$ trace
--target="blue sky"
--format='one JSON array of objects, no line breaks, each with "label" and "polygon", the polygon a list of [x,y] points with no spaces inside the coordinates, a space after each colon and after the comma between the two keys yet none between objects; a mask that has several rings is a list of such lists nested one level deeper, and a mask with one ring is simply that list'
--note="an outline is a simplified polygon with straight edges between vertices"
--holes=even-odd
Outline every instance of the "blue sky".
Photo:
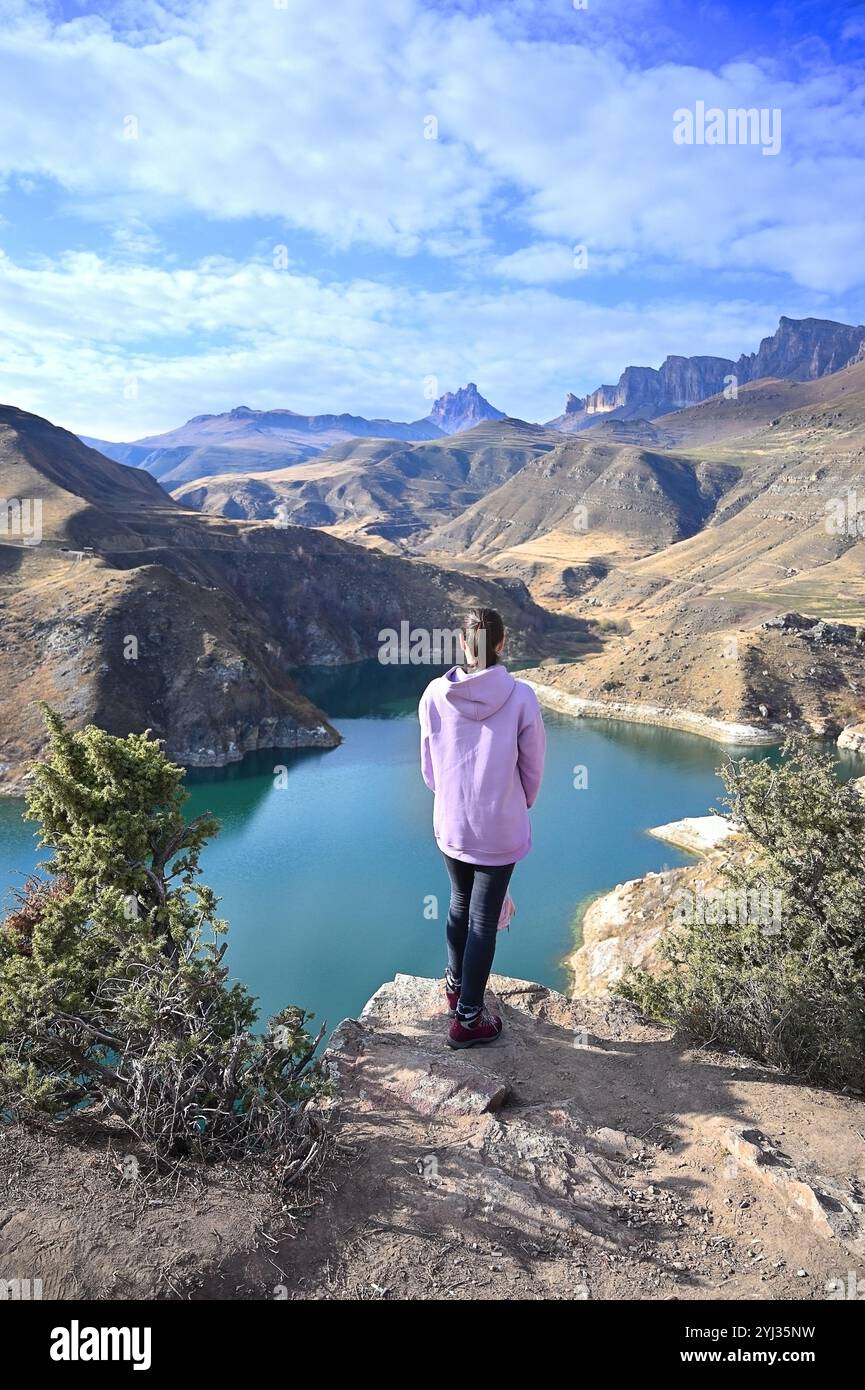
[{"label": "blue sky", "polygon": [[[168,3],[0,0],[0,397],[83,433],[126,440],[239,404],[410,418],[427,414],[430,395],[473,379],[498,407],[533,420],[559,414],[567,391],[586,392],[633,363],[657,366],[668,352],[738,355],[774,329],[781,313],[865,321],[865,5],[857,3],[681,3],[677,0],[462,0],[172,0]],[[711,107],[781,111],[781,148],[767,157],[759,144],[676,144],[673,112]]]}]

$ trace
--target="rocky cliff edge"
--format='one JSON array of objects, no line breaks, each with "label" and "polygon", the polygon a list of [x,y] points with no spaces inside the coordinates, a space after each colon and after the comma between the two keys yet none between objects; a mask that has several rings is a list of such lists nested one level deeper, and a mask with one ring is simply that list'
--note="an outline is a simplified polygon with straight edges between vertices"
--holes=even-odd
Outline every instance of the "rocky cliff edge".
[{"label": "rocky cliff edge", "polygon": [[[498,976],[491,978],[492,1003],[504,1016],[505,1032],[495,1045],[455,1054],[443,1045],[447,1021],[441,982],[401,974],[378,990],[360,1015],[337,1027],[327,1055],[339,1132],[353,1147],[358,1161],[334,1198],[333,1249],[318,1247],[316,1263],[334,1261],[330,1296],[397,1298],[822,1298],[865,1254],[861,1187],[863,1105],[860,1099],[812,1090],[743,1058],[701,1050],[644,1020],[618,1000],[571,1000],[539,984]],[[352,1230],[349,1246],[337,1247],[335,1228]]]}]

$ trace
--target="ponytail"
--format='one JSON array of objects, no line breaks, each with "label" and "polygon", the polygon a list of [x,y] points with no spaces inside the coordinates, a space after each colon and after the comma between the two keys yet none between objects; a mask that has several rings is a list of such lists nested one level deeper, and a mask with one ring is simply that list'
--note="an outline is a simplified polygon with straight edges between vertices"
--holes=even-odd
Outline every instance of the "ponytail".
[{"label": "ponytail", "polygon": [[478,669],[486,669],[498,663],[498,657],[496,649],[503,640],[505,631],[502,617],[496,610],[489,608],[478,608],[470,611],[464,617],[461,629],[465,643],[467,664]]}]

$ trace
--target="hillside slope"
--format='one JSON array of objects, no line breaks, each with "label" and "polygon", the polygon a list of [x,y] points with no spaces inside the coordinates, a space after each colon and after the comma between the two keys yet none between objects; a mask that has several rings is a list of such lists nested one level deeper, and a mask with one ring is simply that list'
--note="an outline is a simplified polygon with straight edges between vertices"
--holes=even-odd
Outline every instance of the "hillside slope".
[{"label": "hillside slope", "polygon": [[736,745],[782,742],[788,727],[830,738],[865,719],[865,629],[825,621],[792,612],[770,618],[758,626],[700,627],[701,612],[679,614],[665,621],[636,621],[632,632],[606,637],[601,651],[574,664],[548,665],[522,673],[533,685],[542,703],[559,713],[579,718],[609,718],[679,729]]},{"label": "hillside slope", "polygon": [[681,427],[693,443],[701,434],[700,455],[710,467],[736,467],[740,473],[701,532],[620,572],[599,599],[659,612],[707,602],[717,610],[723,602],[761,618],[783,606],[822,616],[859,621],[865,614],[865,587],[862,582],[865,529],[865,361],[795,391],[796,407],[760,425],[758,416],[777,394],[774,387],[761,387],[754,397],[741,393],[748,428],[736,436],[717,430],[718,402],[709,401],[690,412]]},{"label": "hillside slope", "polygon": [[526,422],[505,419],[481,423],[464,432],[437,441],[405,444],[386,440],[350,440],[332,447],[308,463],[273,472],[203,478],[175,490],[179,500],[210,514],[267,519],[277,516],[287,523],[336,529],[343,536],[412,545],[431,528],[459,514],[530,461],[555,448],[558,436]]},{"label": "hillside slope", "polygon": [[[777,383],[761,383],[740,393],[738,402],[711,400],[678,417],[682,440],[707,468],[735,470],[736,475],[700,531],[650,554],[605,565],[573,609],[628,628],[626,634],[608,638],[602,651],[578,663],[537,676],[561,697],[630,709],[628,717],[681,725],[681,712],[691,711],[732,724],[748,724],[781,735],[788,724],[833,735],[865,718],[865,360],[836,374],[786,390]],[[744,427],[737,436],[729,430],[730,414],[741,407]],[[774,415],[778,400],[795,400],[796,408]],[[655,424],[676,427],[672,415]]]},{"label": "hillside slope", "polygon": [[613,565],[662,549],[703,527],[723,495],[739,477],[735,465],[708,465],[699,459],[603,440],[589,434],[562,441],[555,450],[530,462],[505,484],[488,492],[460,516],[430,532],[422,546],[427,554],[461,556],[491,565],[498,571],[522,575],[539,593],[582,594]]}]

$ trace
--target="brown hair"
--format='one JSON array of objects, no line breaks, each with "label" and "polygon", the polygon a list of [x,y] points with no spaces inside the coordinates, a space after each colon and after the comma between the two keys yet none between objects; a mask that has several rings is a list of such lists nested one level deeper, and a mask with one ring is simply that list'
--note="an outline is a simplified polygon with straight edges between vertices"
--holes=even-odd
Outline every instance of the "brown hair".
[{"label": "brown hair", "polygon": [[489,608],[476,608],[468,612],[464,617],[461,630],[465,641],[468,664],[484,669],[495,665],[498,660],[496,649],[504,637],[505,631],[502,617],[496,610]]}]

